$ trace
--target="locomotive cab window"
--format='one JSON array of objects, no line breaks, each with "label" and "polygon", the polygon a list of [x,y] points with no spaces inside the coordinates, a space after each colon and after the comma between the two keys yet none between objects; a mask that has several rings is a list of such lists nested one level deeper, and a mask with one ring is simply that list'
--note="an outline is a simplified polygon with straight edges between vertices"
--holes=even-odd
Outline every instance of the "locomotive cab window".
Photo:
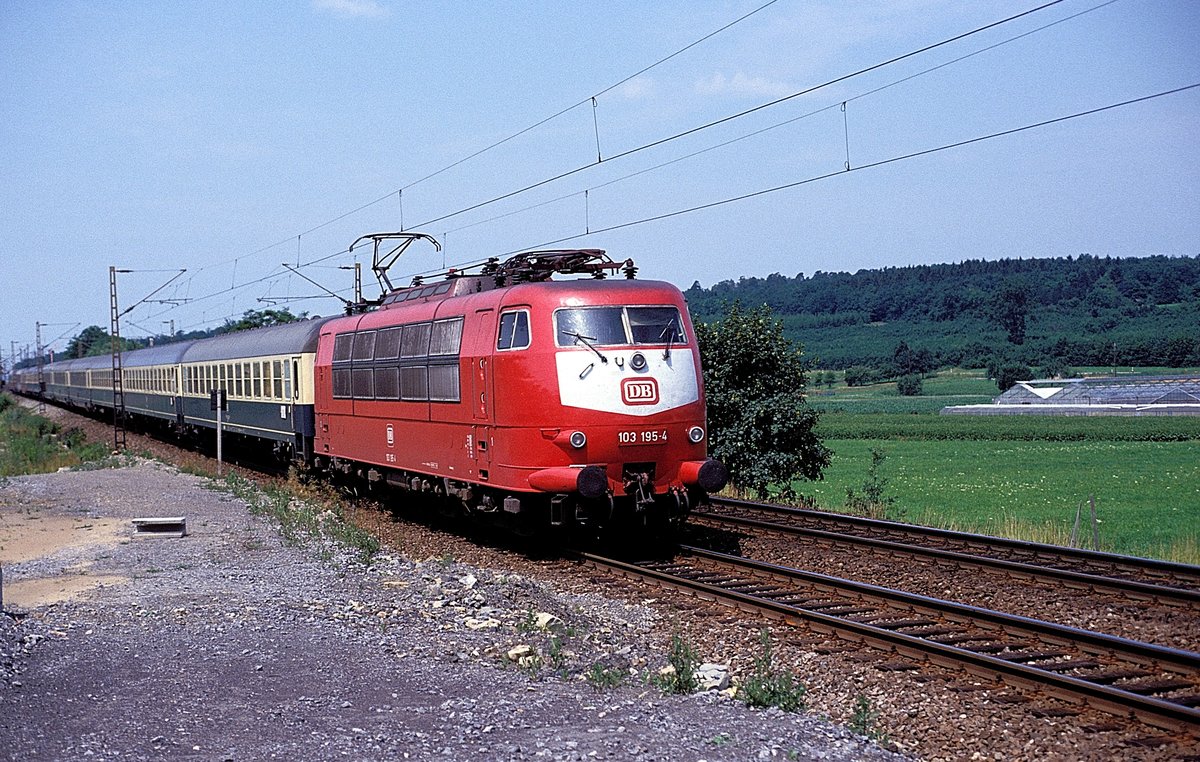
[{"label": "locomotive cab window", "polygon": [[499,331],[497,345],[497,350],[522,349],[530,346],[529,318],[528,310],[502,313],[500,317]]},{"label": "locomotive cab window", "polygon": [[682,344],[685,340],[682,329],[682,321],[677,308],[673,306],[639,306],[635,307],[609,307],[560,309],[555,313],[556,341],[559,346],[613,345],[632,344]]},{"label": "locomotive cab window", "polygon": [[678,344],[684,342],[679,311],[674,306],[647,306],[645,307],[626,307],[626,315],[634,344]]}]

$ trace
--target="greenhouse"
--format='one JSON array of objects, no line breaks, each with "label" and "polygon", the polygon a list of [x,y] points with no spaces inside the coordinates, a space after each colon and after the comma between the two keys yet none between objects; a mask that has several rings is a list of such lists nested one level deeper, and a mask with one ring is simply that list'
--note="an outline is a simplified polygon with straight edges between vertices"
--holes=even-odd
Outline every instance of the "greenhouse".
[{"label": "greenhouse", "polygon": [[1200,415],[1200,376],[1142,376],[1138,377],[1106,377],[1023,381],[1018,383],[995,399],[992,404],[949,407],[942,409],[942,414],[1002,415]]}]

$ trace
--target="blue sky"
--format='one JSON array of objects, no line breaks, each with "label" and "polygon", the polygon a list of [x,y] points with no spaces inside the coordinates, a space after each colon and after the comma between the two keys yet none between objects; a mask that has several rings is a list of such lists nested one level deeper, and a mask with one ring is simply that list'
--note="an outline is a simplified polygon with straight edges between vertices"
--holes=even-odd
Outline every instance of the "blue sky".
[{"label": "blue sky", "polygon": [[[855,171],[716,208],[588,235],[597,230],[831,173],[854,167],[1200,82],[1200,4],[1191,0],[1069,0],[986,32],[650,149],[611,157],[1038,6],[1035,1],[778,2],[617,88],[607,87],[759,7],[766,1],[413,3],[396,0],[314,0],[310,2],[54,2],[10,0],[0,7],[0,354],[34,340],[34,321],[46,323],[43,340],[108,322],[108,268],[190,271],[157,296],[189,303],[140,305],[122,323],[125,335],[209,327],[276,298],[320,293],[280,266],[333,256],[363,233],[398,229],[403,224],[441,238],[444,253],[415,249],[392,271],[393,279],[543,244],[606,248],[615,259],[635,258],[643,277],[707,285],[730,278],[896,266],[979,258],[1200,253],[1200,89],[922,157]],[[171,274],[135,271],[119,277],[123,307],[143,298]],[[302,271],[336,291],[351,285],[344,254]],[[438,220],[455,211],[582,166],[567,178],[468,213]],[[564,115],[427,180],[417,181],[580,101]],[[333,299],[278,303],[325,316],[341,309]]]}]

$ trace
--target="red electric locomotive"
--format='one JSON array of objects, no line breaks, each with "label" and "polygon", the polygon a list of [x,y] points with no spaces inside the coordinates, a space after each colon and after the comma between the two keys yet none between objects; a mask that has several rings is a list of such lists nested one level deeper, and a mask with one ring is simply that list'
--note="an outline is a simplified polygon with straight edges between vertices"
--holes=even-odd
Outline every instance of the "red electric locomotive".
[{"label": "red electric locomotive", "polygon": [[[668,526],[727,481],[726,468],[706,455],[705,404],[695,335],[681,291],[666,282],[636,281],[632,261],[614,262],[600,250],[524,252],[504,262],[490,261],[479,273],[448,272],[442,280],[389,291],[377,310],[330,321],[321,326],[315,369],[315,435],[312,449],[318,466],[406,489],[437,492],[457,499],[471,511],[515,519],[518,526],[581,524],[600,527],[625,518],[654,526]],[[378,265],[380,241],[401,237],[400,251],[419,234],[374,235]],[[582,274],[591,278],[554,281],[555,274]],[[625,279],[604,278],[623,269]]]}]

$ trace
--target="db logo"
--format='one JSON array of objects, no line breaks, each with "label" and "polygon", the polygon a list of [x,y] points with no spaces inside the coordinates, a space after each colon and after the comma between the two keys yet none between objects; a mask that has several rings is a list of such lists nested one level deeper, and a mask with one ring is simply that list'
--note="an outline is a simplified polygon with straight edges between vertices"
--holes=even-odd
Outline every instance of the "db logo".
[{"label": "db logo", "polygon": [[651,405],[659,402],[659,391],[657,381],[652,377],[624,379],[621,383],[622,400],[629,405]]}]

